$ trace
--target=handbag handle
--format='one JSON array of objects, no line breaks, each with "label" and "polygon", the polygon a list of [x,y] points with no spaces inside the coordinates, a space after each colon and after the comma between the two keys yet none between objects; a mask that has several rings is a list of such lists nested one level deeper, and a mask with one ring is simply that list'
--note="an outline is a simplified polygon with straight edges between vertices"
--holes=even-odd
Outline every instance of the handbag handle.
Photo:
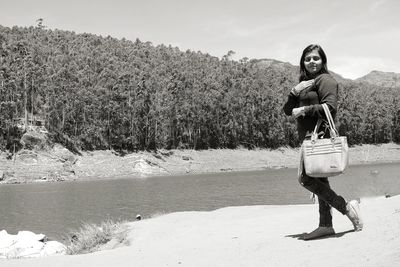
[{"label": "handbag handle", "polygon": [[332,137],[336,137],[340,135],[339,134],[335,126],[335,124],[331,114],[329,110],[328,105],[324,103],[322,106],[325,112],[327,119],[328,117],[328,121],[330,128]]},{"label": "handbag handle", "polygon": [[[321,104],[321,105],[323,108],[329,125],[331,136],[331,138],[335,138],[339,135],[334,123],[334,121],[328,107],[326,103]],[[314,140],[318,138],[317,131],[320,126],[322,122],[322,120],[323,119],[319,118],[316,125],[312,135],[312,138],[310,139]]]}]

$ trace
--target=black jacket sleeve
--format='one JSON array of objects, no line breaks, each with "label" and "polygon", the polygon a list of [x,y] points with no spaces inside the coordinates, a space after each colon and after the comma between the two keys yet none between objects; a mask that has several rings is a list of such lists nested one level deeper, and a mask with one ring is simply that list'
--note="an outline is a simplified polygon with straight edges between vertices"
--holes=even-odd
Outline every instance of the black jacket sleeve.
[{"label": "black jacket sleeve", "polygon": [[298,97],[297,97],[291,93],[290,93],[288,97],[287,101],[284,105],[283,110],[285,114],[289,116],[292,115],[292,110],[297,107],[298,107]]},{"label": "black jacket sleeve", "polygon": [[324,111],[321,104],[326,103],[328,106],[333,117],[335,117],[337,110],[338,86],[338,84],[334,78],[329,74],[322,74],[316,78],[315,84],[316,84],[319,101],[319,104],[311,105],[305,107],[305,115],[315,117],[325,117]]}]

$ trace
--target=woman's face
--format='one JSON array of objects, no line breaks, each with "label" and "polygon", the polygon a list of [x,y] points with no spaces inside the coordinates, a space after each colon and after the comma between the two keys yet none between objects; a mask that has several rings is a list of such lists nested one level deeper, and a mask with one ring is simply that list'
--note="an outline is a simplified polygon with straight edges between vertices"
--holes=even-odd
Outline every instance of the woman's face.
[{"label": "woman's face", "polygon": [[312,75],[319,73],[321,71],[323,64],[322,60],[317,50],[315,49],[306,54],[304,60],[304,65],[307,72]]}]

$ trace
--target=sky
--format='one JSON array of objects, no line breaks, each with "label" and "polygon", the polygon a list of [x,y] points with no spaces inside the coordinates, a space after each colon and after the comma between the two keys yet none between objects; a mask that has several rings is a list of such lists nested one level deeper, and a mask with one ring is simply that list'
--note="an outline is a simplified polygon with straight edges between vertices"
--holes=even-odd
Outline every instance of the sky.
[{"label": "sky", "polygon": [[354,79],[365,75],[374,70],[400,73],[400,19],[396,19],[400,11],[400,1],[395,0],[228,0],[74,0],[0,0],[0,25],[10,27],[15,26],[35,26],[39,18],[43,18],[43,23],[47,28],[73,31],[77,33],[88,33],[132,40],[148,41],[156,45],[162,44],[175,46],[183,50],[200,51],[220,58],[231,50],[235,52],[233,59],[238,60],[243,58],[258,59],[269,58],[298,65],[302,51],[309,44],[320,44],[327,55],[329,69],[347,78]]}]

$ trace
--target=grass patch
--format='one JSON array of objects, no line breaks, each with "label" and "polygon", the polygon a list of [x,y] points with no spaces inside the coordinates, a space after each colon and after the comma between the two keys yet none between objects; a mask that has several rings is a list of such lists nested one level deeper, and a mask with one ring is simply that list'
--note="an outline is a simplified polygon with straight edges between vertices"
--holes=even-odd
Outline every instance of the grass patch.
[{"label": "grass patch", "polygon": [[89,253],[100,250],[104,246],[111,241],[114,241],[113,247],[117,247],[119,245],[128,245],[127,236],[127,230],[125,226],[125,221],[115,221],[108,219],[110,220],[105,221],[98,225],[94,224],[84,223],[78,231],[71,234],[69,238],[70,242],[71,242],[69,246],[67,246],[67,254],[71,255],[78,254],[82,254]]}]

